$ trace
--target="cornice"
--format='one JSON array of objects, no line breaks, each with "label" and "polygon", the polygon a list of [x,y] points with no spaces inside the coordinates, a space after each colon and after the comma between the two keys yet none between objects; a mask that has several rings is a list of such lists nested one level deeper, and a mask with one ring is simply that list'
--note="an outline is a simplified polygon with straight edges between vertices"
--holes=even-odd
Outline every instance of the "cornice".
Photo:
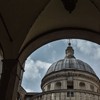
[{"label": "cornice", "polygon": [[89,80],[93,81],[99,84],[100,84],[99,79],[99,78],[91,74],[87,73],[83,72],[85,73],[81,73],[81,70],[80,72],[78,71],[67,71],[69,72],[65,71],[60,71],[62,72],[57,72],[49,75],[43,78],[42,81],[41,87],[47,82],[51,80],[52,80],[63,77],[70,77],[68,76],[72,77],[76,77],[85,78]]}]

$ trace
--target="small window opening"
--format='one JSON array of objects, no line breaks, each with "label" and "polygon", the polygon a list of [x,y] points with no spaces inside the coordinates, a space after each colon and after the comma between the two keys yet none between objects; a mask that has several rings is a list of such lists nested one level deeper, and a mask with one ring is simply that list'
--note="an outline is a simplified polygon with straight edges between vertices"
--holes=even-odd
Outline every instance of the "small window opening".
[{"label": "small window opening", "polygon": [[67,97],[74,97],[74,92],[72,91],[68,91],[67,93]]},{"label": "small window opening", "polygon": [[74,88],[73,85],[73,81],[68,81],[67,84],[67,89],[73,89]]}]

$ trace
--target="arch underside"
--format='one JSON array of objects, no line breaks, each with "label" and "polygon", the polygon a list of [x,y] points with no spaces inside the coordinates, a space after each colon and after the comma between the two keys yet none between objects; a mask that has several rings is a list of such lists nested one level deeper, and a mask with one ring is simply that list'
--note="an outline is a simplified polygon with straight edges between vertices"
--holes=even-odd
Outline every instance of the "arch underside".
[{"label": "arch underside", "polygon": [[81,39],[86,40],[97,43],[98,44],[100,44],[100,33],[98,32],[93,31],[93,30],[78,28],[63,28],[59,29],[56,29],[45,32],[38,36],[29,41],[24,47],[20,53],[19,59],[23,62],[30,54],[40,47],[48,43],[56,40],[65,39]]}]

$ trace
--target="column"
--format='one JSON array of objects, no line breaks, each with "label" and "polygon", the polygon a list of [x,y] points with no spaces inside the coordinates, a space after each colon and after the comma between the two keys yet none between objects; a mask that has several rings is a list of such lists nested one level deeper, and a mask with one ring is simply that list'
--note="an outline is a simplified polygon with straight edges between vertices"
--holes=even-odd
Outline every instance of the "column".
[{"label": "column", "polygon": [[51,89],[49,90],[54,90],[55,86],[55,82],[52,82],[51,85]]},{"label": "column", "polygon": [[63,80],[62,83],[62,89],[67,89],[67,80]]},{"label": "column", "polygon": [[78,86],[78,81],[76,80],[74,80],[74,89],[79,89]]},{"label": "column", "polygon": [[20,78],[21,69],[22,69],[21,65],[17,59],[5,59],[1,62],[3,62],[3,68],[1,77],[0,86],[0,100],[16,100],[18,87]]}]

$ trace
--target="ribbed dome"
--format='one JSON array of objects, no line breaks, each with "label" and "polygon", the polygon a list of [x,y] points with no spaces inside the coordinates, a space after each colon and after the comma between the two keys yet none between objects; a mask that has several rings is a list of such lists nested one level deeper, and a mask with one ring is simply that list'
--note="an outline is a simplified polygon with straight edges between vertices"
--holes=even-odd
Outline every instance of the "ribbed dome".
[{"label": "ribbed dome", "polygon": [[71,43],[69,43],[69,45],[66,50],[66,57],[63,59],[56,62],[51,65],[46,74],[46,75],[51,73],[54,72],[64,70],[77,70],[86,72],[96,75],[92,68],[86,63],[82,61],[75,58],[74,55],[74,51],[72,47],[71,48]]},{"label": "ribbed dome", "polygon": [[60,60],[52,64],[48,70],[46,74],[46,75],[51,73],[54,72],[64,70],[70,70],[68,69],[74,70],[78,70],[88,72],[92,74],[96,75],[92,68],[86,63],[82,61],[75,58],[67,58]]}]

